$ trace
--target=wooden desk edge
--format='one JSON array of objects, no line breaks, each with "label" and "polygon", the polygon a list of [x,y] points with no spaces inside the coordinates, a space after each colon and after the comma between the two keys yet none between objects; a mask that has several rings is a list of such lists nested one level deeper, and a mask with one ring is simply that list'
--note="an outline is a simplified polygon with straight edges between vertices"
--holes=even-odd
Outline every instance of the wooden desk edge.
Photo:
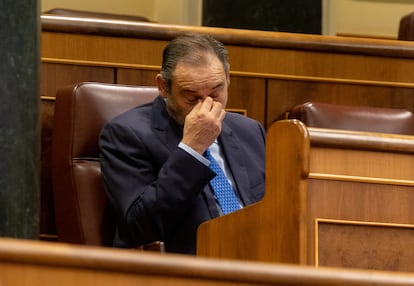
[{"label": "wooden desk edge", "polygon": [[351,270],[328,268],[330,269],[312,267],[229,260],[221,260],[170,254],[156,254],[117,249],[84,246],[6,238],[0,238],[0,263],[35,264],[44,266],[89,269],[107,271],[123,272],[133,274],[181,277],[238,282],[246,282],[262,284],[267,283],[289,283],[289,285],[298,285],[306,281],[308,285],[339,285],[341,281],[347,285],[414,285],[414,275],[407,273],[391,273],[376,271]]},{"label": "wooden desk edge", "polygon": [[356,54],[401,57],[406,57],[410,58],[414,57],[414,44],[408,41],[383,40],[315,35],[292,33],[225,28],[197,26],[175,25],[170,25],[154,23],[116,20],[96,19],[92,18],[49,15],[41,15],[41,22],[42,31],[54,32],[73,33],[119,37],[142,38],[162,40],[169,40],[184,32],[195,32],[211,34],[226,45],[239,45],[255,47],[272,48],[283,48],[314,51],[351,53]]}]

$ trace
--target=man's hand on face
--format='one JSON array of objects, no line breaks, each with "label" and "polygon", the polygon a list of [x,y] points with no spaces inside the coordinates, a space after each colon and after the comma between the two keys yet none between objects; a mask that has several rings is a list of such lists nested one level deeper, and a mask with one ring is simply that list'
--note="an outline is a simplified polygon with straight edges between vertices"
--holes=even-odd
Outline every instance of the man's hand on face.
[{"label": "man's hand on face", "polygon": [[207,148],[211,145],[221,132],[222,122],[225,116],[225,111],[221,103],[214,101],[211,97],[207,97],[202,101],[200,100],[188,114],[185,119],[182,142],[192,148],[200,154],[203,154]]}]

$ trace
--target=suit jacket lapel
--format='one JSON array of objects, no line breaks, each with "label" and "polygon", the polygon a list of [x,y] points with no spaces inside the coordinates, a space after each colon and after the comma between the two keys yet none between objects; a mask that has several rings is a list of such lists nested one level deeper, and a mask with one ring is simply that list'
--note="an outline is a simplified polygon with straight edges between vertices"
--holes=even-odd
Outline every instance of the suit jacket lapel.
[{"label": "suit jacket lapel", "polygon": [[[154,102],[152,117],[152,127],[153,131],[158,137],[167,147],[170,152],[176,149],[178,145],[182,138],[182,128],[171,118],[170,118],[166,109],[165,102],[162,97],[158,97]],[[211,190],[208,184],[204,188],[202,192],[203,197],[206,202],[210,217],[213,218],[219,216],[219,212],[214,198]]]},{"label": "suit jacket lapel", "polygon": [[182,135],[182,129],[173,119],[168,116],[164,99],[161,97],[159,97],[154,100],[153,104],[154,104],[152,112],[152,127],[154,132],[159,138],[167,147],[172,152],[178,145],[181,139]]},{"label": "suit jacket lapel", "polygon": [[239,192],[242,200],[245,205],[250,204],[254,201],[251,193],[249,190],[249,175],[247,169],[247,163],[245,157],[242,150],[239,146],[239,143],[235,135],[232,130],[227,123],[226,125],[226,120],[223,120],[222,131],[219,137],[219,141],[220,145],[223,149],[223,153],[226,159],[226,161],[231,171]]},{"label": "suit jacket lapel", "polygon": [[[224,138],[225,145],[221,145],[227,161],[232,172],[242,199],[245,204],[250,204],[252,200],[249,195],[248,188],[248,181],[247,174],[244,163],[242,159],[243,155],[232,135],[231,129],[223,122],[222,134],[219,136]],[[164,99],[162,97],[158,97],[153,101],[152,122],[152,127],[153,131],[171,152],[177,147],[182,137],[182,128],[169,117],[166,108]],[[216,203],[209,185],[206,185],[202,192],[210,213],[211,219],[220,215]]]}]

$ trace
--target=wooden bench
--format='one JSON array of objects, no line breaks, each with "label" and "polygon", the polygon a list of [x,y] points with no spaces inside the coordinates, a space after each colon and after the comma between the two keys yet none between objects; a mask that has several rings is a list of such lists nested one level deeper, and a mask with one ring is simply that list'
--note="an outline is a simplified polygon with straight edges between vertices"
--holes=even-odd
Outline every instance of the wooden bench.
[{"label": "wooden bench", "polygon": [[267,140],[266,169],[266,194],[262,201],[231,214],[212,220],[201,225],[198,234],[198,255],[206,256],[293,263],[307,265],[344,267],[404,271],[413,271],[414,239],[414,213],[411,208],[414,201],[414,136],[311,128],[307,128],[298,120],[284,120],[276,123],[269,129]]},{"label": "wooden bench", "polygon": [[212,285],[269,285],[312,286],[342,285],[357,286],[380,285],[384,286],[407,285],[414,285],[414,275],[405,273],[397,273],[348,270],[333,268],[327,269],[304,266],[282,264],[210,259],[179,255],[165,254],[152,254],[127,250],[113,249],[53,243],[0,238],[0,285],[21,285],[32,286],[55,285],[89,285],[112,286],[139,285],[201,286]]},{"label": "wooden bench", "polygon": [[154,85],[154,77],[160,68],[162,51],[167,42],[181,33],[190,31],[211,34],[226,45],[229,51],[229,59],[231,66],[231,83],[229,89],[228,109],[242,113],[261,122],[267,128],[293,106],[308,101],[327,102],[341,104],[398,108],[404,108],[414,112],[414,74],[411,69],[414,64],[414,42],[335,37],[207,27],[168,25],[155,23],[69,17],[61,15],[41,15],[42,34],[41,67],[42,159],[41,194],[41,234],[44,239],[56,239],[54,222],[50,171],[50,143],[53,126],[54,100],[57,90],[65,86],[81,82],[90,81],[149,86]]}]

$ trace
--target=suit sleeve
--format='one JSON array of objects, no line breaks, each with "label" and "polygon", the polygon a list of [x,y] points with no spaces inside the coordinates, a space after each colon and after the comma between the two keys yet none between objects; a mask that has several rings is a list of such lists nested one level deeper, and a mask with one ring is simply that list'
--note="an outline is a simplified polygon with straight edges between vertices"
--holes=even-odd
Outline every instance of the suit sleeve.
[{"label": "suit sleeve", "polygon": [[[177,147],[159,167],[159,160],[154,159],[155,154],[130,126],[121,124],[112,123],[105,126],[100,136],[101,162],[101,168],[104,186],[110,201],[114,207],[134,244],[139,245],[163,239],[169,234],[193,205],[196,198],[204,187],[214,175],[210,169],[182,149]],[[153,143],[160,145],[159,141]]]}]

